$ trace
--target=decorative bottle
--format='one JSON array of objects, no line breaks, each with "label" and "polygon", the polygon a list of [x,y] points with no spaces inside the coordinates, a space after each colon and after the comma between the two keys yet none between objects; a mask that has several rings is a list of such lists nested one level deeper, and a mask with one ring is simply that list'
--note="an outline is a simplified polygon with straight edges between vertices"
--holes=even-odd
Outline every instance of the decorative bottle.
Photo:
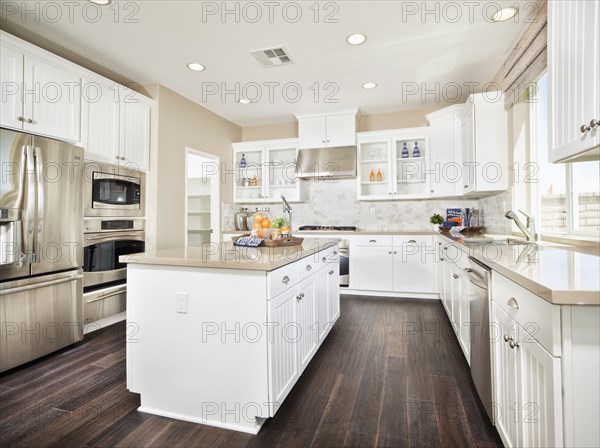
[{"label": "decorative bottle", "polygon": [[380,169],[379,168],[377,175],[377,181],[380,182],[382,181],[382,174]]},{"label": "decorative bottle", "polygon": [[407,143],[403,143],[403,147],[401,157],[404,158],[409,158],[409,151],[407,145]]},{"label": "decorative bottle", "polygon": [[418,142],[415,142],[415,147],[414,145],[413,153],[412,157],[415,158],[419,158],[420,156],[420,150],[418,146]]},{"label": "decorative bottle", "polygon": [[245,156],[245,155],[243,152],[239,165],[240,168],[246,168],[247,166],[247,162]]},{"label": "decorative bottle", "polygon": [[372,168],[370,175],[370,182],[374,182],[375,180],[375,174],[373,169]]}]

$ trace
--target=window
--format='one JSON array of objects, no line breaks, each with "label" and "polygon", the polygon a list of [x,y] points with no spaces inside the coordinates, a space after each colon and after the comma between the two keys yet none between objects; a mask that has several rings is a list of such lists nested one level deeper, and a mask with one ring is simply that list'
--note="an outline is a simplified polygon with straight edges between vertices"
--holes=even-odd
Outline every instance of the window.
[{"label": "window", "polygon": [[532,210],[537,219],[538,231],[543,234],[591,234],[598,236],[600,229],[600,162],[596,161],[565,164],[553,164],[548,162],[548,90],[547,75],[545,72],[530,90],[529,96],[530,106],[530,120],[531,132],[530,159],[532,163],[530,187]]}]

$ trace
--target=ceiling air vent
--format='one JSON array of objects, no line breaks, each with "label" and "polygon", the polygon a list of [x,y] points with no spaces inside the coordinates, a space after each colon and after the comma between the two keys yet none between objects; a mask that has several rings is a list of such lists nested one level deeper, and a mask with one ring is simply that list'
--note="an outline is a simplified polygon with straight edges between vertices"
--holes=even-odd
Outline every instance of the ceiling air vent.
[{"label": "ceiling air vent", "polygon": [[262,67],[266,68],[270,68],[294,63],[284,49],[280,47],[275,48],[251,51],[250,54],[260,63]]}]

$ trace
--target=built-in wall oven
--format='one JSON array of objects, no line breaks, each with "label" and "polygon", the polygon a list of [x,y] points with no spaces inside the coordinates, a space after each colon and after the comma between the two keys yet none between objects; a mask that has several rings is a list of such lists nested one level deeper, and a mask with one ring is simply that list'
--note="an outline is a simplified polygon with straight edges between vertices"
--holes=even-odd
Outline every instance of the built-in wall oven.
[{"label": "built-in wall oven", "polygon": [[126,310],[126,264],[119,261],[120,256],[132,256],[145,251],[145,243],[144,220],[137,218],[86,218],[84,222],[84,292],[83,299],[84,321],[87,324],[121,314]]},{"label": "built-in wall oven", "polygon": [[92,162],[86,162],[84,170],[85,198],[85,217],[144,217],[144,197],[145,173],[130,169],[126,166],[122,166]]}]

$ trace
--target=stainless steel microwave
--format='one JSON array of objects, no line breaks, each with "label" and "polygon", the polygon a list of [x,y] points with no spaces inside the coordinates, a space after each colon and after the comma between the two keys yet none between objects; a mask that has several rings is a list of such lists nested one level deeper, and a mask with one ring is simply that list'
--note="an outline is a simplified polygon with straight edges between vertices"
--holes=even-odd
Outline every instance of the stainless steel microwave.
[{"label": "stainless steel microwave", "polygon": [[124,166],[120,166],[86,161],[84,171],[85,195],[85,217],[144,217],[144,200],[145,174],[135,170],[131,170]]}]

